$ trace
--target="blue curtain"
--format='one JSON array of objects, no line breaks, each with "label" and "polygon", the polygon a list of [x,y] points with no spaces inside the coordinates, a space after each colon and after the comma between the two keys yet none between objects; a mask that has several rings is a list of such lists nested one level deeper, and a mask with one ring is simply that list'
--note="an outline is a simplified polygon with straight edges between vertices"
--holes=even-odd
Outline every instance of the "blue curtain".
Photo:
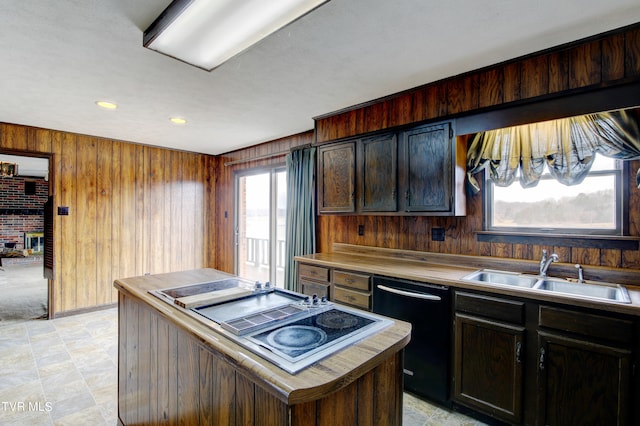
[{"label": "blue curtain", "polygon": [[315,253],[316,248],[315,185],[315,163],[316,147],[295,150],[286,156],[287,179],[287,206],[286,241],[285,287],[290,290],[297,291],[297,266],[294,261],[295,256]]}]

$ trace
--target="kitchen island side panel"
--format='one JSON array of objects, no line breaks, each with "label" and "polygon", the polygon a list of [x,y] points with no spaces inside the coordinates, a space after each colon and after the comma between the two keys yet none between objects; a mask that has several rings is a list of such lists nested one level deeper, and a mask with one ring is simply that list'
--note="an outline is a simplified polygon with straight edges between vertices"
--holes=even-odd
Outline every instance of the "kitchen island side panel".
[{"label": "kitchen island side panel", "polygon": [[[124,425],[136,424],[225,425],[250,424],[287,425],[287,405],[261,389],[234,370],[230,364],[201,345],[193,338],[143,304],[121,294],[119,298],[120,327],[119,340],[119,384],[118,411],[119,421]],[[158,345],[154,348],[149,347],[151,342]]]},{"label": "kitchen island side panel", "polygon": [[294,405],[291,410],[291,426],[333,426],[337,424],[368,425],[402,425],[403,382],[397,378],[403,376],[403,357],[404,351],[399,351],[388,358],[376,367],[341,390],[316,401],[298,404]]},{"label": "kitchen island side panel", "polygon": [[402,350],[396,353],[348,385],[328,395],[318,395],[318,400],[290,405],[253,381],[249,375],[244,374],[222,354],[217,353],[150,307],[120,292],[119,306],[118,416],[120,424],[248,425],[296,425],[313,426],[343,424],[342,419],[351,424],[401,425],[402,411]]}]

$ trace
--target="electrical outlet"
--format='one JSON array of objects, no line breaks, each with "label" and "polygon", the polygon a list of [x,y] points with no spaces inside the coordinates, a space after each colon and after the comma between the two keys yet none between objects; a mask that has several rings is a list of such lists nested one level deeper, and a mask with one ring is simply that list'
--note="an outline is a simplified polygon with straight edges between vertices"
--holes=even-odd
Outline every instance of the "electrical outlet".
[{"label": "electrical outlet", "polygon": [[58,215],[69,215],[69,207],[67,206],[58,206],[57,211]]},{"label": "electrical outlet", "polygon": [[431,237],[432,241],[444,241],[445,239],[445,228],[435,227],[431,229]]},{"label": "electrical outlet", "polygon": [[364,225],[358,225],[358,234],[359,236],[363,236],[364,234]]}]

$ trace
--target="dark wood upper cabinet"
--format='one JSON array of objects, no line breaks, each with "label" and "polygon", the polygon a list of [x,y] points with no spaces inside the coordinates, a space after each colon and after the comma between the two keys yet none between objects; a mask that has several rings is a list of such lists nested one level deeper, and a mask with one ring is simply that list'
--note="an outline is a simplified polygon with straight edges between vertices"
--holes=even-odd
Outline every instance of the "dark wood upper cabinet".
[{"label": "dark wood upper cabinet", "polygon": [[452,168],[454,159],[452,155],[452,143],[453,135],[449,122],[435,125],[424,126],[405,132],[401,133],[401,170],[403,193],[402,211],[411,212],[448,212],[451,208],[452,188]]},{"label": "dark wood upper cabinet", "polygon": [[397,210],[397,138],[395,134],[386,134],[362,139],[358,142],[358,150],[359,190],[358,203],[360,212],[392,212]]},{"label": "dark wood upper cabinet", "polygon": [[[466,213],[464,183],[466,150],[463,143],[454,138],[453,122],[443,122],[435,124],[423,125],[396,133],[389,132],[320,146],[318,165],[318,196],[320,213],[344,213],[394,215],[424,215],[461,216]],[[357,190],[354,195],[351,189],[354,183]],[[353,161],[354,146],[357,159]],[[351,194],[357,201],[354,206]]]},{"label": "dark wood upper cabinet", "polygon": [[355,211],[355,141],[320,146],[318,150],[318,209],[320,213],[349,213]]}]

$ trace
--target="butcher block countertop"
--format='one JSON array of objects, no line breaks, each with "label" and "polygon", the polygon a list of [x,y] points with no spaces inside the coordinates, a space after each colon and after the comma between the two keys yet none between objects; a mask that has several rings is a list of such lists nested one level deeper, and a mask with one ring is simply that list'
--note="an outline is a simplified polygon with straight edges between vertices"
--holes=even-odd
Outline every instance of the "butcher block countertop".
[{"label": "butcher block countertop", "polygon": [[348,385],[403,349],[410,340],[411,327],[409,323],[395,320],[392,325],[371,336],[319,361],[294,375],[290,374],[258,356],[222,335],[220,326],[213,322],[208,326],[194,318],[178,307],[171,305],[148,293],[148,291],[212,281],[233,276],[213,269],[212,269],[200,269],[190,271],[143,276],[116,280],[114,285],[124,296],[147,306],[170,322],[196,339],[209,350],[220,355],[240,372],[251,379],[286,404],[297,404],[317,400]]},{"label": "butcher block countertop", "polygon": [[[585,299],[577,297],[540,290],[495,284],[484,284],[461,280],[465,276],[482,268],[510,271],[538,275],[539,262],[535,261],[476,256],[456,255],[381,248],[335,243],[332,252],[320,253],[296,257],[296,261],[314,265],[424,282],[449,286],[455,288],[479,290],[491,293],[525,298],[541,301],[567,304],[606,311],[640,316],[640,271],[599,267],[583,266],[585,282],[622,284],[626,286],[632,303],[623,303]],[[551,264],[547,274],[551,278],[575,278],[577,274],[574,264],[560,262]]]}]

